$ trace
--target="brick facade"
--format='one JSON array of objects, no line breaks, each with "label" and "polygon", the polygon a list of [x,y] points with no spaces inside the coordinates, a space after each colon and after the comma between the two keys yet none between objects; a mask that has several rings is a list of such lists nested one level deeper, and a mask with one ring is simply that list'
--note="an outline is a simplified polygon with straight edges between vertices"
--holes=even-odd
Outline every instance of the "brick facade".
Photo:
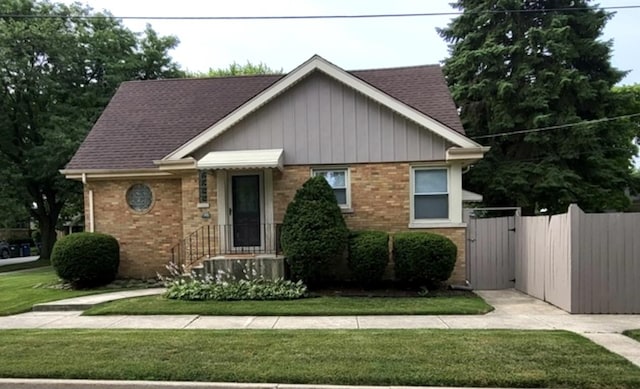
[{"label": "brick facade", "polygon": [[[181,180],[177,179],[145,179],[102,181],[90,181],[85,186],[85,215],[89,216],[89,190],[93,191],[95,231],[112,235],[118,239],[120,246],[120,259],[119,276],[126,278],[145,278],[154,277],[156,273],[165,271],[165,266],[170,259],[170,250],[182,237],[182,203]],[[130,186],[139,183],[147,184],[153,192],[153,204],[147,212],[135,212],[127,204],[126,193]]]},{"label": "brick facade", "polygon": [[[199,204],[199,183],[198,174],[194,172],[195,173],[182,175],[181,197],[182,195],[182,220],[183,238],[187,236],[201,227],[210,224],[217,224],[217,201],[216,178],[215,173],[211,172],[207,174],[207,182],[208,202],[205,204]],[[207,212],[209,217],[206,217]]]},{"label": "brick facade", "polygon": [[[208,174],[208,207],[198,206],[198,175],[194,172],[170,179],[105,181],[90,182],[85,188],[85,197],[90,189],[94,191],[94,202],[96,231],[112,234],[120,240],[122,258],[120,276],[129,277],[153,277],[157,271],[162,271],[166,262],[170,259],[170,250],[180,239],[207,224],[216,225],[218,220],[217,207],[216,172]],[[457,245],[458,251],[456,266],[450,282],[459,283],[465,281],[465,228],[412,229],[408,228],[410,217],[410,165],[406,163],[350,164],[350,183],[352,211],[343,213],[349,229],[373,229],[391,232],[408,231],[421,231],[437,233],[448,237]],[[273,170],[273,181],[274,221],[281,224],[287,206],[296,192],[311,175],[311,168],[307,166],[285,166],[284,171]],[[131,184],[143,182],[151,186],[154,194],[154,204],[148,212],[140,214],[132,211],[126,204],[125,193]],[[202,218],[206,211],[210,218]]]},{"label": "brick facade", "polygon": [[[458,249],[456,266],[449,282],[456,283],[463,283],[466,278],[465,243],[466,239],[464,227],[427,229],[408,228],[410,217],[410,163],[379,163],[377,164],[355,164],[349,166],[351,191],[351,202],[352,212],[344,212],[345,221],[350,229],[359,230],[370,229],[390,232],[411,231],[420,231],[436,233],[447,237],[455,243]],[[274,194],[274,220],[278,223],[282,222],[287,205],[293,198],[297,189],[311,176],[311,166],[286,166],[282,172],[274,172],[273,178]]]}]

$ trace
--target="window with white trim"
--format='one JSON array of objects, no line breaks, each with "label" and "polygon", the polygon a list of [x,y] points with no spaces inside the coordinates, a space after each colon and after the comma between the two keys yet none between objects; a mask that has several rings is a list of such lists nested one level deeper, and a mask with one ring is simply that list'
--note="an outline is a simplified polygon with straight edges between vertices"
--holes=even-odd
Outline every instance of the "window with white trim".
[{"label": "window with white trim", "polygon": [[335,168],[331,169],[313,169],[312,172],[313,176],[323,176],[332,188],[336,197],[338,204],[341,208],[348,209],[351,207],[350,202],[349,177],[349,170],[346,168]]},{"label": "window with white trim", "polygon": [[413,168],[413,184],[412,191],[413,215],[412,219],[418,221],[445,220],[449,220],[449,206],[448,169],[444,168]]}]

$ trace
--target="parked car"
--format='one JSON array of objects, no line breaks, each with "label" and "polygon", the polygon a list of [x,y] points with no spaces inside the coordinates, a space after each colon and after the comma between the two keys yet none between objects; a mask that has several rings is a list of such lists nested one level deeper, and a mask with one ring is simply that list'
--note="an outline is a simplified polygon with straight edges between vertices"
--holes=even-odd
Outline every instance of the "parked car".
[{"label": "parked car", "polygon": [[4,241],[0,241],[0,259],[4,259],[9,258],[10,254],[10,250],[9,245],[8,243]]}]

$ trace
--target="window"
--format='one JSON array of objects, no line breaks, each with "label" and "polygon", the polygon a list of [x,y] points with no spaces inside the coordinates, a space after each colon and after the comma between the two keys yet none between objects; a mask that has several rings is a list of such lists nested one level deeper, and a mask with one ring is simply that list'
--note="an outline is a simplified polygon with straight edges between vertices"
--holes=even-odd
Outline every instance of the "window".
[{"label": "window", "polygon": [[127,203],[131,209],[137,212],[144,212],[150,209],[152,204],[153,198],[151,190],[149,186],[145,184],[135,184],[128,189],[126,193],[126,197]]},{"label": "window", "polygon": [[348,169],[344,168],[338,169],[313,169],[313,176],[323,176],[332,188],[336,197],[338,203],[341,208],[349,209],[350,207],[349,178]]},{"label": "window", "polygon": [[208,176],[206,170],[200,170],[199,173],[198,189],[199,197],[199,203],[203,204],[208,203],[208,199],[207,176]]},{"label": "window", "polygon": [[448,169],[443,169],[417,168],[413,170],[413,220],[438,219],[449,219],[449,202],[448,179]]}]

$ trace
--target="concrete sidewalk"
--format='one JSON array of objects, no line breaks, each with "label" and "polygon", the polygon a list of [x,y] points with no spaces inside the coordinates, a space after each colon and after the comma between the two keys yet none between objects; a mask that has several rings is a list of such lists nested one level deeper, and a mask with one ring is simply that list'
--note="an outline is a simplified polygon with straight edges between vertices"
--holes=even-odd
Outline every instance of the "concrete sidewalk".
[{"label": "concrete sidewalk", "polygon": [[[640,366],[640,343],[621,335],[623,330],[640,328],[640,315],[571,315],[551,305],[514,290],[476,292],[495,308],[493,312],[483,315],[444,315],[422,316],[418,315],[396,316],[225,316],[169,315],[140,316],[130,315],[98,316],[83,316],[80,309],[72,311],[36,311],[0,318],[0,329],[34,328],[45,329],[75,328],[126,329],[183,329],[187,330],[208,329],[406,329],[428,328],[433,329],[500,329],[545,330],[560,329],[575,332],[584,336]],[[122,298],[161,293],[162,288],[87,296],[46,304],[50,310],[54,306],[66,308],[88,306],[101,302]]]}]

